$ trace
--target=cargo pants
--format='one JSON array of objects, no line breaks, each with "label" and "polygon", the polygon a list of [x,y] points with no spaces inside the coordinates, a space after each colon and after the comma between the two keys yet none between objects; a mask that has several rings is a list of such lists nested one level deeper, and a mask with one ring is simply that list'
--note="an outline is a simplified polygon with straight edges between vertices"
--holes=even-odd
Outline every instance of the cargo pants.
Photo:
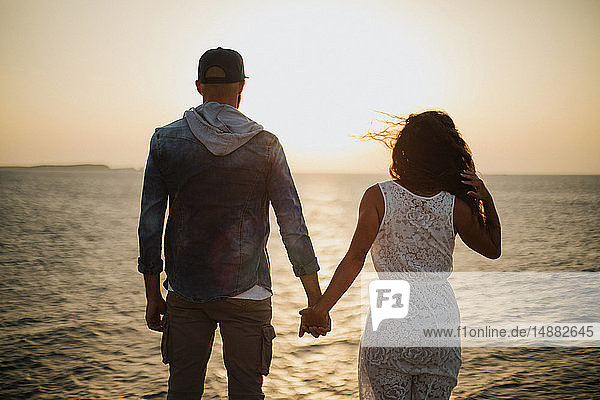
[{"label": "cargo pants", "polygon": [[243,400],[265,399],[262,390],[263,377],[268,374],[272,356],[272,341],[276,335],[271,322],[272,311],[270,298],[263,300],[254,300],[226,298],[200,303],[187,301],[173,292],[167,294],[167,309],[163,322],[163,332],[161,348],[164,363],[168,364],[170,374],[167,400],[199,400],[203,395],[207,365],[211,352],[216,328],[219,324],[223,345],[223,356],[228,378],[228,395],[231,400]]}]

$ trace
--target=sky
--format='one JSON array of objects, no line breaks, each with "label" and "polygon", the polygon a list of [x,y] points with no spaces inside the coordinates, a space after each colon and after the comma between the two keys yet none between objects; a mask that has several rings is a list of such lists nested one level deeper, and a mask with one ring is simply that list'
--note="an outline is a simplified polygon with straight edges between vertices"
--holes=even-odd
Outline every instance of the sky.
[{"label": "sky", "polygon": [[118,168],[143,168],[153,130],[182,117],[184,111],[203,102],[195,87],[198,59],[205,50],[219,46],[236,49],[243,55],[248,77],[239,110],[279,137],[294,172],[385,173],[390,162],[390,151],[379,144],[355,139],[377,125],[378,111],[402,115],[433,109],[447,110],[471,148],[478,170],[485,174],[600,174],[600,1],[509,0],[500,2],[480,1],[323,0],[283,1],[64,1],[0,0],[0,165],[99,163]]}]

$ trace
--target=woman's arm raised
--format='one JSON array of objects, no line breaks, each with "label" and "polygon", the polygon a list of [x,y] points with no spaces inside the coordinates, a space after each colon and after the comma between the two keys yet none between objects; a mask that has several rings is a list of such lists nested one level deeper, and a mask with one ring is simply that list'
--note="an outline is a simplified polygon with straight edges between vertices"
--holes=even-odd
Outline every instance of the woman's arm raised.
[{"label": "woman's arm raised", "polygon": [[482,180],[477,177],[474,173],[465,171],[462,175],[464,179],[463,183],[470,185],[473,189],[466,194],[483,202],[486,218],[485,222],[481,223],[476,214],[466,202],[456,197],[454,211],[454,226],[456,231],[460,236],[464,243],[473,250],[486,257],[493,259],[499,258],[501,254],[501,228],[499,218],[491,195],[485,186]]}]

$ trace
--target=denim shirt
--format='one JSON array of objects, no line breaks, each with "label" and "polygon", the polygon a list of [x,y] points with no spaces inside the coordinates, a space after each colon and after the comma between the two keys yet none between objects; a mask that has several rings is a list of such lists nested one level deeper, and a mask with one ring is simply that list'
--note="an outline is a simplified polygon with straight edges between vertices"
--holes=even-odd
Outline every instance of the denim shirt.
[{"label": "denim shirt", "polygon": [[164,240],[165,268],[167,279],[164,283],[165,288],[169,284],[176,293],[189,300],[199,302],[238,295],[257,284],[271,291],[270,265],[266,247],[269,234],[269,203],[273,205],[282,238],[295,275],[300,276],[317,272],[319,268],[305,223],[298,195],[281,145],[275,135],[263,130],[232,153],[219,156],[212,153],[193,135],[185,119],[180,119],[155,131],[151,140],[144,178],[139,226],[139,246],[138,271],[144,274],[157,274],[162,271],[161,246],[165,213],[168,203],[169,207]]}]

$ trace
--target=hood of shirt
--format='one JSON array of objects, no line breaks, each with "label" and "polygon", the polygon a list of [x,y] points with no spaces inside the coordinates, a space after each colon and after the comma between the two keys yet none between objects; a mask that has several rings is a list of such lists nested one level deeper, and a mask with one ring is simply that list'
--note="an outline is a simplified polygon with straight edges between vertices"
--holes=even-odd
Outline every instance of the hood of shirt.
[{"label": "hood of shirt", "polygon": [[263,126],[253,121],[240,112],[239,110],[229,105],[212,102],[207,102],[195,108],[185,111],[184,116],[194,136],[205,145],[210,152],[218,156],[222,156],[231,153],[242,146],[258,133],[264,130]]}]

